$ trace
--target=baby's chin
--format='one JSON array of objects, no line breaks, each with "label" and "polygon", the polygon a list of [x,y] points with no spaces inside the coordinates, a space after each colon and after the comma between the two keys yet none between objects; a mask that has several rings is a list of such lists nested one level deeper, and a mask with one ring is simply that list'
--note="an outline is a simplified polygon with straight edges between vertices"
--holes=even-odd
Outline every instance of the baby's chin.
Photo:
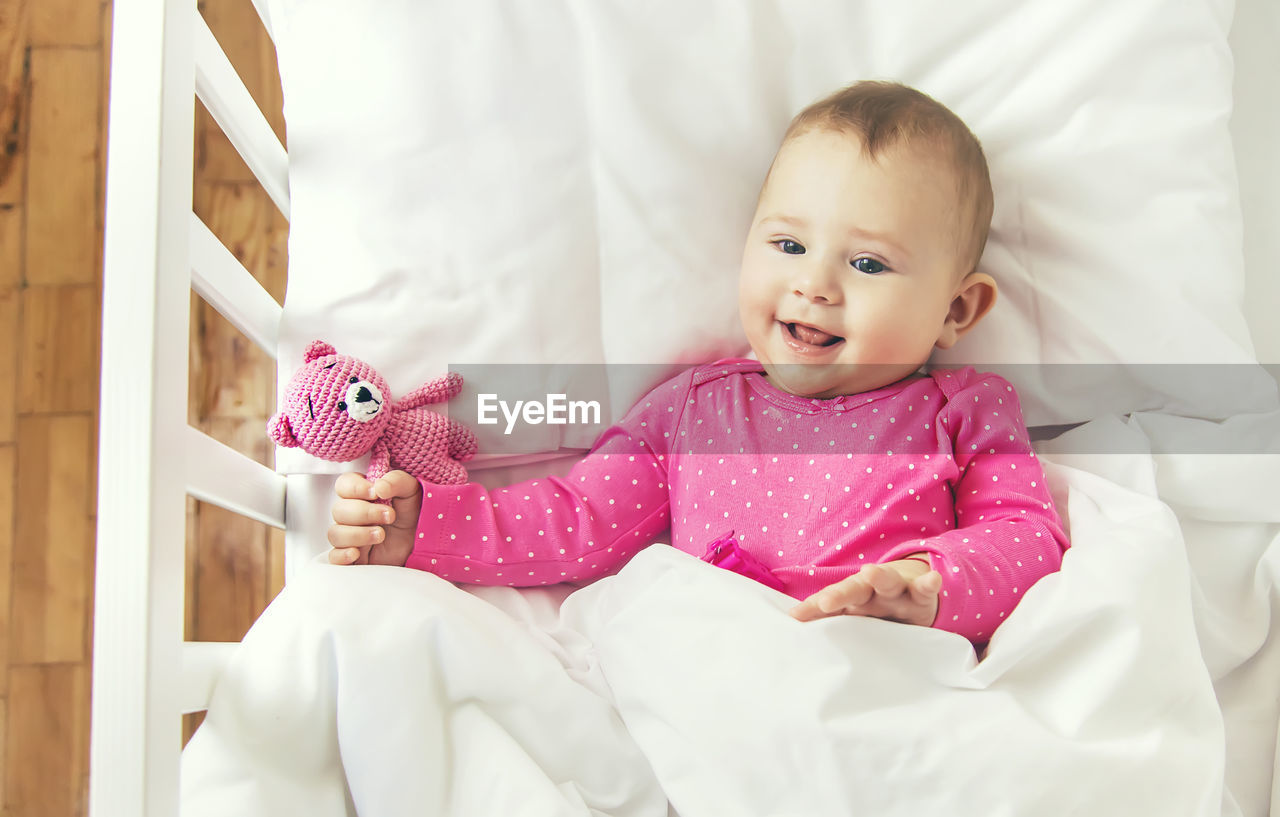
[{"label": "baby's chin", "polygon": [[813,399],[827,399],[873,391],[915,376],[921,365],[903,364],[841,363],[816,364],[798,363],[774,363],[764,362],[766,381],[780,390],[798,397]]},{"label": "baby's chin", "polygon": [[778,390],[803,398],[826,399],[858,392],[857,364],[765,363],[766,380]]}]

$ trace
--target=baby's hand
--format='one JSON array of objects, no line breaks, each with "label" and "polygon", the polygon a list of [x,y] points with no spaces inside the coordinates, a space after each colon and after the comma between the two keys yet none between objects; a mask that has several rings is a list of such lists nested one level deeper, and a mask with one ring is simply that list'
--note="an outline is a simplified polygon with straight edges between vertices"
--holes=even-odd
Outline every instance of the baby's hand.
[{"label": "baby's hand", "polygon": [[938,597],[942,583],[941,575],[931,570],[927,562],[912,557],[882,564],[867,565],[857,573],[815,593],[790,610],[791,616],[803,622],[840,614],[869,616],[924,626],[932,626],[938,607]]},{"label": "baby's hand", "polygon": [[[336,482],[337,499],[333,506],[332,515],[334,522],[328,529],[328,538],[333,548],[328,555],[329,562],[336,565],[371,564],[403,566],[413,549],[415,533],[422,502],[422,488],[417,479],[403,471],[395,470],[372,483],[359,473],[345,473]],[[379,504],[376,499],[391,500],[390,504]]]}]

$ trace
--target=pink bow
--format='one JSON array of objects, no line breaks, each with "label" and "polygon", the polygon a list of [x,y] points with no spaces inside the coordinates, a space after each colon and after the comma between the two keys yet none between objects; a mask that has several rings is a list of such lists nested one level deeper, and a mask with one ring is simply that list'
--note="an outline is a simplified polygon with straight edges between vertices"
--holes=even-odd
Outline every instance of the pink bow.
[{"label": "pink bow", "polygon": [[741,547],[731,530],[727,535],[722,536],[709,544],[702,560],[711,564],[731,571],[759,582],[779,591],[783,590],[784,585],[782,581],[752,555]]}]

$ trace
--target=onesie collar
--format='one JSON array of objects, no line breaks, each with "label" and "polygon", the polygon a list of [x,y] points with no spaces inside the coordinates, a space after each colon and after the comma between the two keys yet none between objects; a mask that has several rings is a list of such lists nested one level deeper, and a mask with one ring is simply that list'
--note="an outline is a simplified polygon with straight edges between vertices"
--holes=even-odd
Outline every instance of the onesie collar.
[{"label": "onesie collar", "polygon": [[766,379],[763,365],[754,359],[733,360],[733,370],[742,375],[751,388],[770,402],[784,409],[799,413],[818,414],[849,411],[899,394],[910,384],[923,379],[928,380],[929,376],[916,373],[878,389],[849,395],[842,395],[830,398],[811,398],[795,395],[777,388]]}]

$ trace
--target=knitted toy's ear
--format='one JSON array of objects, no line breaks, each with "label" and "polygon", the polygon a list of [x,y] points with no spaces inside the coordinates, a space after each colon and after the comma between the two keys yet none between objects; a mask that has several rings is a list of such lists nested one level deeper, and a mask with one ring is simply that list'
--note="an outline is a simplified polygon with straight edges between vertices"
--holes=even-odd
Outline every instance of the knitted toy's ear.
[{"label": "knitted toy's ear", "polygon": [[309,363],[321,357],[336,353],[335,347],[321,340],[314,340],[307,347],[304,356],[304,362]]},{"label": "knitted toy's ear", "polygon": [[278,412],[269,420],[267,428],[268,434],[278,445],[285,447],[299,447],[299,442],[293,432],[287,415]]}]

